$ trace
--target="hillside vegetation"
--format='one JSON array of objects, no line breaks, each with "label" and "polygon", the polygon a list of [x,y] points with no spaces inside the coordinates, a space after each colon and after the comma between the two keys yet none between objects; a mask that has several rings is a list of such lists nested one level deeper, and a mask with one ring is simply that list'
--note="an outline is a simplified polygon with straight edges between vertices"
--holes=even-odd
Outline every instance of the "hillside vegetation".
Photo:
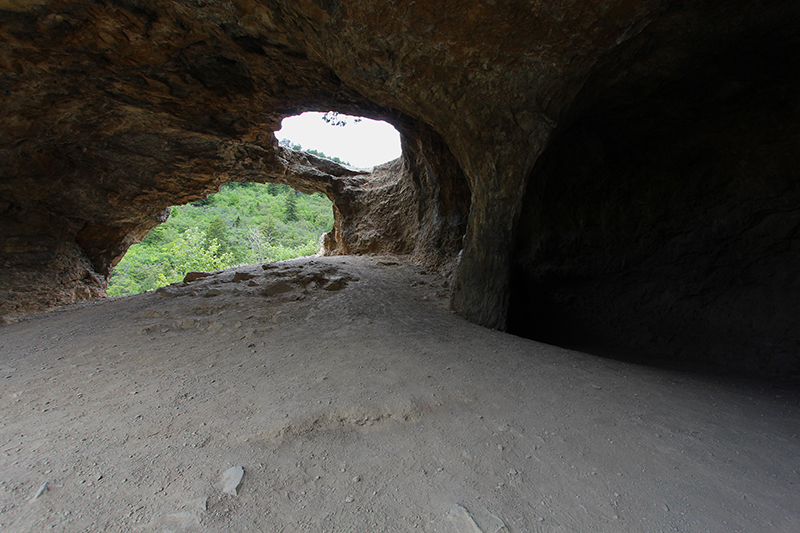
[{"label": "hillside vegetation", "polygon": [[223,269],[238,265],[281,260],[316,254],[319,249],[321,234],[331,230],[333,222],[331,201],[321,193],[310,195],[302,194],[284,185],[244,183],[229,183],[223,185],[219,193],[210,195],[205,199],[182,206],[172,207],[167,221],[150,231],[142,242],[129,248],[125,256],[112,271],[107,293],[113,296],[136,294],[182,280],[186,273],[194,270],[207,271]]}]

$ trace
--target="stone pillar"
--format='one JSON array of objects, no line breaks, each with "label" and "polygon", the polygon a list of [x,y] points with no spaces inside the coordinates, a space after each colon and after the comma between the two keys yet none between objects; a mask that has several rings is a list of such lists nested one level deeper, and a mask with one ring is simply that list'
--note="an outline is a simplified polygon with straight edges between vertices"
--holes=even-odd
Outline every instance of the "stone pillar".
[{"label": "stone pillar", "polygon": [[530,120],[523,130],[515,120],[515,128],[504,128],[506,144],[495,146],[475,146],[469,151],[458,150],[457,153],[467,155],[465,169],[472,191],[472,198],[468,226],[455,279],[451,305],[454,310],[472,322],[495,329],[505,330],[509,299],[509,281],[518,219],[527,182],[534,163],[542,151],[554,125],[547,117],[539,116],[537,120]]}]

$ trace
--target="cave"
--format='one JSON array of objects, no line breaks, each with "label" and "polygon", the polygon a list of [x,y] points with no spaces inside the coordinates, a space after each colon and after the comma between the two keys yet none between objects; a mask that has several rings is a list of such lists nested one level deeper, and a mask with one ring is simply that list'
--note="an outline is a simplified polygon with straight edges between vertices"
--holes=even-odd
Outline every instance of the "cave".
[{"label": "cave", "polygon": [[[327,254],[395,253],[452,276],[451,308],[472,322],[551,343],[600,352],[615,351],[633,360],[677,362],[766,375],[795,376],[800,372],[797,300],[799,295],[797,186],[799,6],[791,2],[632,1],[592,2],[465,2],[456,13],[415,3],[377,5],[364,1],[158,3],[150,0],[117,0],[89,6],[80,2],[4,3],[0,8],[2,119],[0,138],[0,314],[5,322],[83,299],[103,296],[110,266],[164,217],[167,206],[198,200],[227,181],[278,182],[305,192],[322,192],[334,201],[335,227],[325,244]],[[274,136],[282,118],[308,110],[341,112],[390,122],[402,135],[402,157],[367,174],[281,147]]]},{"label": "cave", "polygon": [[[795,148],[800,138],[800,59],[796,53],[800,38],[790,29],[756,27],[716,45],[716,50],[704,59],[675,65],[676,73],[667,80],[657,80],[646,68],[660,49],[619,50],[616,55],[637,58],[625,61],[626,75],[610,82],[600,72],[590,77],[575,102],[576,112],[560,126],[533,168],[524,201],[513,267],[509,331],[535,339],[630,360],[683,368],[790,376],[798,369],[797,303],[800,299],[800,278],[792,265],[800,248],[798,171],[800,158]],[[677,22],[666,18],[649,29],[666,37]],[[643,46],[632,41],[627,48]]]}]

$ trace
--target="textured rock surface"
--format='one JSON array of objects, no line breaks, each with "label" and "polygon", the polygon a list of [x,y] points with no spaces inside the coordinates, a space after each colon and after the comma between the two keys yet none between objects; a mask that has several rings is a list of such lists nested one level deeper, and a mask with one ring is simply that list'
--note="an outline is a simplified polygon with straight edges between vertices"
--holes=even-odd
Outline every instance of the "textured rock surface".
[{"label": "textured rock surface", "polygon": [[[452,307],[473,322],[550,340],[578,330],[589,344],[603,343],[675,357],[676,351],[752,368],[796,368],[800,335],[789,325],[797,322],[796,170],[798,131],[798,11],[797,2],[666,0],[440,2],[302,1],[203,1],[116,0],[104,3],[0,0],[0,121],[0,213],[2,228],[0,299],[4,316],[102,293],[106,272],[123,251],[162,219],[167,206],[198,199],[226,181],[281,181],[302,190],[322,190],[335,201],[337,222],[327,244],[331,253],[370,251],[412,253],[427,264],[444,266],[460,252],[453,285]],[[284,116],[314,109],[358,114],[392,122],[404,136],[403,158],[369,176],[279,150],[272,134]]]},{"label": "textured rock surface", "polygon": [[336,180],[332,197],[336,218],[334,230],[326,239],[326,250],[333,254],[378,253],[413,254],[417,261],[431,268],[447,268],[461,249],[470,209],[470,193],[463,172],[447,146],[437,134],[422,124],[406,122],[397,125],[403,133],[403,156],[397,160],[375,168],[371,174]]},{"label": "textured rock surface", "polygon": [[[739,14],[747,19],[748,31],[720,36],[712,45],[708,36],[698,36],[697,47],[716,50],[703,61],[686,57],[693,52],[671,43],[683,38],[676,30],[688,23],[684,14],[674,12],[651,24],[647,32],[606,59],[607,64],[625,63],[629,79],[610,79],[602,70],[590,77],[575,105],[581,113],[562,127],[536,163],[525,200],[516,255],[510,330],[545,341],[614,353],[633,359],[648,358],[796,375],[800,366],[800,340],[797,330],[800,272],[795,266],[800,248],[800,152],[796,149],[800,140],[800,35],[789,28],[798,22],[797,16],[780,23],[778,13],[758,7]],[[732,20],[729,6],[719,5],[708,15],[717,21]],[[659,72],[647,67],[657,62],[670,68]]]},{"label": "textured rock surface", "polygon": [[[108,271],[122,256],[129,246],[143,238],[152,227],[166,220],[169,205],[203,197],[228,179],[224,172],[206,177],[198,192],[191,193],[191,187],[181,192],[181,177],[164,176],[157,187],[172,188],[182,199],[178,202],[170,201],[171,196],[165,193],[150,194],[137,190],[128,182],[129,195],[106,203],[107,212],[101,213],[102,205],[83,205],[78,198],[71,204],[75,211],[62,212],[57,198],[58,190],[54,185],[47,202],[35,197],[40,191],[33,182],[23,185],[11,178],[3,183],[9,199],[1,206],[4,237],[0,254],[4,275],[0,282],[0,311],[8,317],[42,310],[76,300],[103,295]],[[343,187],[339,182],[366,176],[367,172],[347,168],[315,156],[278,147],[266,150],[254,145],[238,146],[254,157],[232,158],[222,165],[236,166],[231,172],[239,177],[250,176],[249,181],[272,181],[288,184],[306,193],[321,192],[332,198],[334,189]],[[73,189],[67,188],[64,193],[79,196],[81,183],[77,182]],[[108,182],[118,178],[101,174],[98,179]],[[334,230],[331,237],[334,241],[342,241]],[[26,192],[40,201],[32,203]],[[80,213],[93,218],[85,221]],[[158,174],[147,178],[157,180]],[[142,144],[143,151],[150,145]]]}]

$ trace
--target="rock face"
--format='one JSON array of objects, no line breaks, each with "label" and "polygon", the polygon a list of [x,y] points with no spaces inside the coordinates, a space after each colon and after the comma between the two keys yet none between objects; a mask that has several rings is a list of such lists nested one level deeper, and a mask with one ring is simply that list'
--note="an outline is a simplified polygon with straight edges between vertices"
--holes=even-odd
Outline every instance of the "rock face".
[{"label": "rock face", "polygon": [[[792,266],[800,249],[800,152],[794,148],[800,140],[800,58],[797,53],[800,36],[779,22],[778,10],[743,9],[747,31],[726,29],[722,36],[698,35],[694,46],[714,51],[704,59],[689,56],[694,52],[677,44],[685,38],[677,31],[691,21],[680,11],[666,12],[641,35],[620,47],[590,76],[575,101],[572,119],[563,121],[533,169],[525,198],[515,253],[510,330],[548,342],[620,354],[631,359],[650,359],[797,375],[800,361],[797,328],[800,272]],[[714,21],[731,21],[730,6],[717,6],[707,13]],[[605,69],[615,64],[625,64],[627,78],[611,79]],[[671,72],[647,68],[654,64],[671,66]],[[797,23],[796,13],[785,22]]]},{"label": "rock face", "polygon": [[334,230],[326,237],[326,252],[333,254],[376,253],[411,254],[421,263],[430,268],[448,268],[461,249],[470,209],[470,193],[463,172],[447,146],[438,135],[423,124],[398,123],[397,127],[403,132],[402,156],[396,160],[376,168],[369,174],[335,181],[333,196],[335,220]]},{"label": "rock face", "polygon": [[[634,0],[529,2],[468,0],[457,4],[352,0],[201,1],[115,0],[104,3],[0,0],[0,120],[0,314],[12,316],[103,293],[107,271],[131,244],[164,219],[166,207],[203,197],[227,181],[279,181],[304,191],[323,191],[334,201],[336,223],[325,243],[329,253],[391,252],[409,254],[434,267],[455,268],[452,307],[471,321],[552,342],[630,350],[642,357],[690,358],[761,371],[798,372],[800,271],[795,258],[798,249],[797,172],[800,5],[788,1]],[[332,110],[386,120],[402,132],[403,157],[368,174],[279,148],[273,134],[283,117],[307,110]]]}]

